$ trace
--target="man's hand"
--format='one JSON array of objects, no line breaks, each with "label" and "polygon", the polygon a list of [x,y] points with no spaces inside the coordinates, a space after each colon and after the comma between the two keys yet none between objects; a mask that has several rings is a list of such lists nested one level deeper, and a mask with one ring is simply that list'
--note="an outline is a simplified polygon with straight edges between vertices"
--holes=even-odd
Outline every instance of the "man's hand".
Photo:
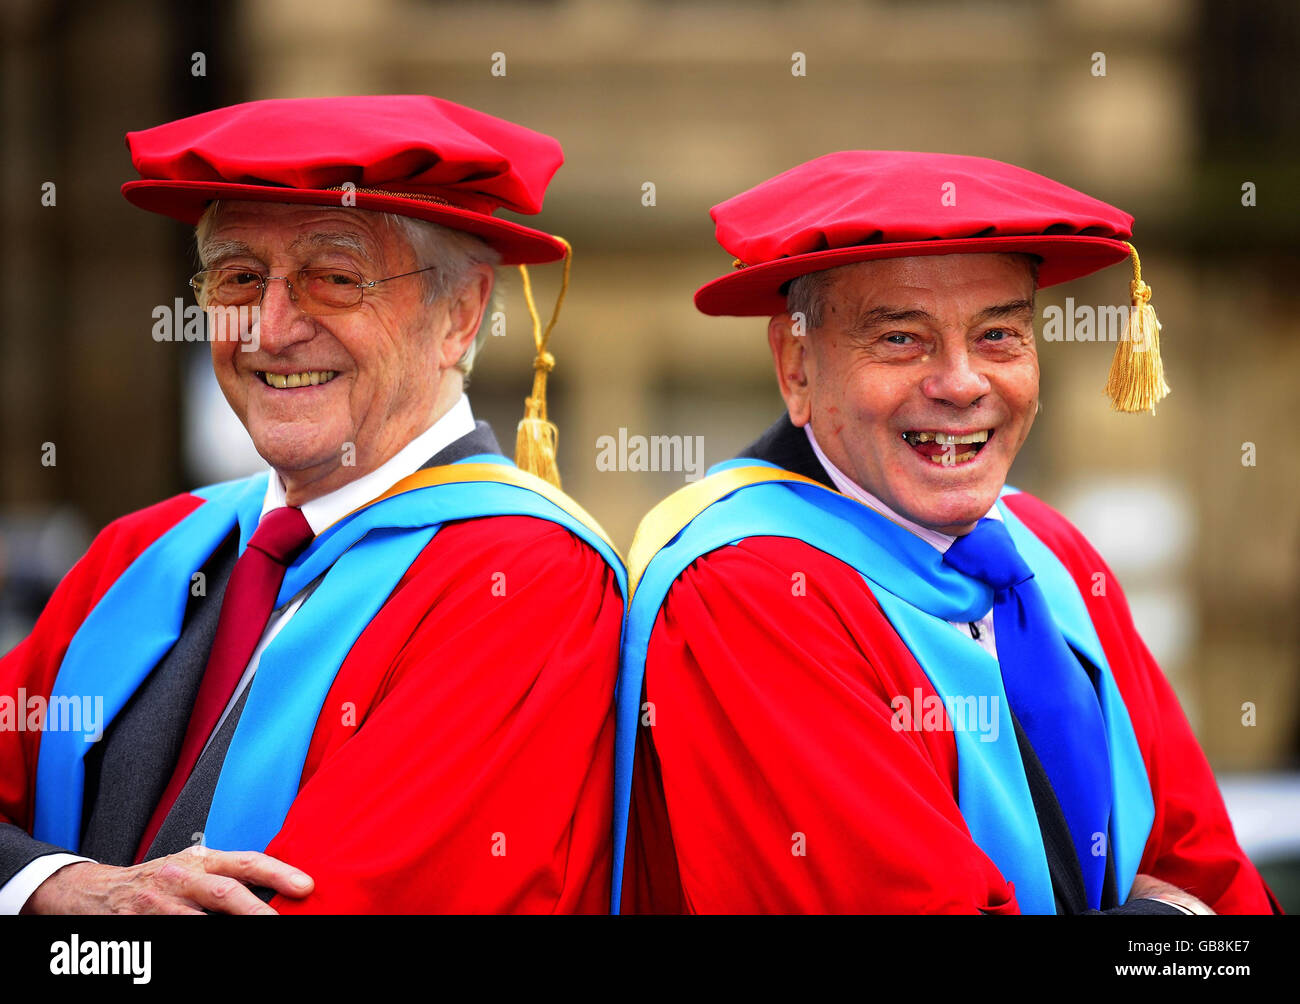
[{"label": "man's hand", "polygon": [[127,868],[79,861],[62,868],[40,884],[20,912],[26,914],[202,914],[205,910],[229,914],[277,914],[248,888],[249,884],[267,887],[287,897],[302,898],[315,887],[312,879],[297,869],[268,855],[251,851],[227,852],[196,845],[177,853]]},{"label": "man's hand", "polygon": [[1142,899],[1156,899],[1182,906],[1195,914],[1214,915],[1215,911],[1195,896],[1164,881],[1145,874],[1137,874],[1134,880],[1129,900]]}]

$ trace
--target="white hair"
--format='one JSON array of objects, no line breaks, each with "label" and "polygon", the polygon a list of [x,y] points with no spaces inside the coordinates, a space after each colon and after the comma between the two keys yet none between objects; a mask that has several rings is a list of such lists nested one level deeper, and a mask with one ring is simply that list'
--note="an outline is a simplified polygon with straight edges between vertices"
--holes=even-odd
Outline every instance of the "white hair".
[{"label": "white hair", "polygon": [[[500,262],[500,253],[476,236],[428,221],[389,213],[378,213],[392,230],[407,242],[418,268],[434,267],[420,276],[424,289],[424,304],[430,308],[443,297],[456,293],[465,285],[476,265],[487,264],[496,270]],[[456,364],[456,368],[467,378],[490,330],[492,314],[500,309],[501,296],[498,284],[494,282],[493,292],[475,337]],[[201,261],[211,260],[220,247],[210,239],[220,213],[221,201],[216,200],[208,205],[195,228],[196,245]]]},{"label": "white hair", "polygon": [[[406,239],[419,266],[436,266],[433,271],[422,273],[425,290],[425,304],[431,306],[441,298],[459,291],[469,279],[473,269],[480,264],[491,265],[495,271],[500,262],[500,253],[476,236],[424,220],[385,213],[387,223]],[[485,309],[478,331],[455,366],[465,377],[469,376],[476,357],[483,347],[491,327],[493,313],[499,310],[501,302],[499,275],[496,274],[491,298]]]}]

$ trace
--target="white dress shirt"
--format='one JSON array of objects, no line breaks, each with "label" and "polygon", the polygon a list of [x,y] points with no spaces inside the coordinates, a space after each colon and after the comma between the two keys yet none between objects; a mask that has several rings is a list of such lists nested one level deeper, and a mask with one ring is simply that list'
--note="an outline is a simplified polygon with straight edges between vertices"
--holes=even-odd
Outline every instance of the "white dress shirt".
[{"label": "white dress shirt", "polygon": [[[380,467],[326,495],[302,504],[301,510],[313,533],[317,534],[352,511],[381,495],[399,481],[417,471],[434,455],[475,428],[475,422],[467,396],[462,395],[452,408]],[[61,852],[42,856],[29,863],[0,888],[0,915],[16,915],[33,893],[47,878],[66,865],[93,859]],[[321,582],[319,576],[272,614],[243,674],[211,736],[215,736],[253,677],[264,651]],[[287,504],[284,485],[276,472],[271,470],[261,515]]]},{"label": "white dress shirt", "polygon": [[[843,494],[870,507],[928,543],[943,554],[957,538],[933,530],[915,523],[898,514],[839,470],[825,455],[816,440],[811,423],[804,426],[811,447],[838,490]],[[991,607],[979,620],[972,622],[948,622],[964,635],[971,637],[996,660],[997,656],[994,635],[993,612]],[[986,518],[1002,520],[1002,516],[995,506],[986,514]]]}]

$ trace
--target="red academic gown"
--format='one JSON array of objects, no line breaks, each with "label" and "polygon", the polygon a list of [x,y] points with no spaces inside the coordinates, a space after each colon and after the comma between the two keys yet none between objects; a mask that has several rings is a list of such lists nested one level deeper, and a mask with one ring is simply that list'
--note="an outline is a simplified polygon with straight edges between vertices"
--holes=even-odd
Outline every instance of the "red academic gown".
[{"label": "red academic gown", "polygon": [[[891,696],[935,691],[854,568],[795,539],[759,537],[713,551],[690,566],[672,586],[655,623],[646,660],[645,700],[653,706],[654,725],[639,730],[624,886],[624,912],[895,913],[1019,913],[1014,889],[972,839],[958,806],[956,745],[951,731],[895,731]],[[1030,495],[1016,494],[1004,501],[1065,564],[1083,595],[1133,725],[1150,780],[1156,814],[1139,870],[1193,893],[1220,913],[1271,913],[1273,897],[1236,841],[1211,770],[1166,679],[1135,630],[1123,593],[1099,555],[1061,515]],[[1093,595],[1095,572],[1105,575],[1105,596]],[[795,572],[803,572],[806,594],[792,588]]]},{"label": "red academic gown", "polygon": [[[592,549],[556,523],[528,517],[500,516],[446,524],[418,557],[341,665],[312,735],[297,798],[266,852],[312,875],[316,890],[301,901],[276,896],[270,904],[282,913],[521,912],[606,912],[611,869],[612,701],[623,604],[613,572]],[[201,503],[186,494],[125,517],[107,527],[58,588],[30,636],[0,662],[0,694],[48,695],[71,636],[114,580],[149,544]],[[39,732],[0,731],[0,820],[31,830]]]}]

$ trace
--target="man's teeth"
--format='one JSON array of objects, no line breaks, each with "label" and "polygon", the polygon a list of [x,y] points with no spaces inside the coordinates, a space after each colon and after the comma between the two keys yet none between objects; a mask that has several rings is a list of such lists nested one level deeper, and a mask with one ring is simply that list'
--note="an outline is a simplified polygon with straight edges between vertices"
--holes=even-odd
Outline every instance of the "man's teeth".
[{"label": "man's teeth", "polygon": [[959,453],[948,453],[932,455],[928,458],[935,464],[946,466],[950,466],[960,464],[968,461],[972,459],[977,455],[977,451],[972,450]]},{"label": "man's teeth", "polygon": [[277,389],[289,389],[323,384],[331,380],[337,375],[337,371],[306,371],[301,373],[283,374],[264,372],[259,374],[268,385]]},{"label": "man's teeth", "polygon": [[986,442],[989,437],[989,430],[984,430],[958,436],[936,431],[911,431],[903,433],[903,438],[913,445],[922,443],[935,442],[941,445],[956,445],[980,443]]},{"label": "man's teeth", "polygon": [[[944,449],[934,453],[918,451],[933,463],[942,466],[952,466],[962,464],[973,460],[990,437],[991,430],[983,430],[971,433],[958,435],[937,431],[912,430],[901,434],[901,438],[912,447],[932,443]],[[958,452],[956,446],[967,445],[974,448]]]}]

